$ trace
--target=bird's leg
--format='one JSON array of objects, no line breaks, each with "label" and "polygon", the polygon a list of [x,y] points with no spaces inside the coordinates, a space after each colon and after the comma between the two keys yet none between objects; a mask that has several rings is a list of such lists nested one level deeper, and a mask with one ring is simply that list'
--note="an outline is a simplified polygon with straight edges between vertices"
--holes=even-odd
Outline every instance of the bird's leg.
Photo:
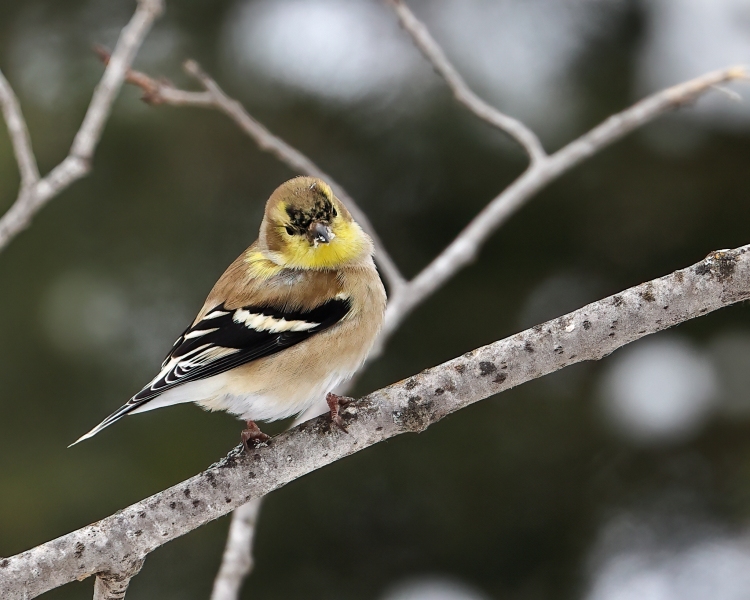
[{"label": "bird's leg", "polygon": [[246,429],[241,432],[241,440],[245,450],[249,452],[260,444],[268,441],[271,437],[264,433],[263,433],[254,421],[248,420],[246,423]]},{"label": "bird's leg", "polygon": [[330,415],[332,423],[339,427],[342,431],[347,432],[344,422],[339,413],[342,408],[344,408],[354,400],[350,397],[340,396],[331,392],[326,395],[326,401],[330,411]]}]

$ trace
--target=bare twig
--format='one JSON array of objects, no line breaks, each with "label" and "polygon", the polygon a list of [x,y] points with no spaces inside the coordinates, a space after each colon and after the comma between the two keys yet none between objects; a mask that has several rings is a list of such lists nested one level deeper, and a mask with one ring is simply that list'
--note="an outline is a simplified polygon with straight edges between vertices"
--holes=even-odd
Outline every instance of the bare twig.
[{"label": "bare twig", "polygon": [[137,8],[129,23],[123,28],[110,61],[94,93],[83,121],[75,137],[68,156],[46,176],[40,179],[21,114],[13,100],[14,96],[4,77],[0,82],[0,98],[22,175],[22,185],[16,201],[0,219],[0,251],[30,223],[34,215],[55,195],[90,171],[92,158],[104,126],[109,116],[112,104],[120,89],[130,66],[153,22],[163,10],[162,0],[139,0]]},{"label": "bare twig", "polygon": [[[256,526],[263,501],[263,496],[252,500],[234,510],[231,520],[227,541],[220,568],[215,579],[212,593],[211,600],[235,600],[239,598],[243,582],[252,572],[254,565],[252,553],[252,546],[255,534],[254,530]],[[322,398],[303,413],[297,416],[289,427],[291,429],[311,419],[328,412],[328,406]],[[343,394],[343,388],[337,391]]]},{"label": "bare twig", "polygon": [[538,160],[507,188],[492,200],[463,230],[448,246],[396,295],[391,295],[386,314],[386,320],[381,339],[381,345],[391,335],[410,312],[441,287],[458,272],[473,261],[482,246],[493,232],[540,190],[581,162],[605,147],[666,112],[690,102],[721,83],[749,77],[744,67],[732,67],[710,73],[659,92],[641,101],[624,111],[610,117],[596,127],[548,157]]},{"label": "bare twig", "polygon": [[[156,106],[164,104],[179,106],[215,107],[214,95],[207,91],[200,92],[179,90],[166,80],[157,80],[139,71],[129,68],[125,76],[125,82],[135,85],[143,91],[142,99],[145,103]],[[95,45],[94,51],[105,65],[109,64],[111,54],[108,49],[100,45]]]},{"label": "bare twig", "polygon": [[579,362],[600,359],[632,341],[718,309],[750,298],[750,246],[715,252],[695,265],[595,302],[566,315],[478,349],[367,396],[351,404],[343,414],[349,434],[332,427],[326,415],[307,422],[274,438],[268,445],[247,454],[238,446],[225,459],[194,477],[135,504],[107,518],[15,556],[0,560],[0,585],[4,600],[26,600],[66,583],[98,573],[131,573],[133,563],[163,544],[315,470],[386,439],[406,432],[419,432],[453,412],[485,398]]},{"label": "bare twig", "polygon": [[38,182],[40,175],[32,148],[29,134],[25,120],[23,116],[19,102],[8,81],[0,70],[0,104],[7,127],[21,176],[21,188],[24,189]]},{"label": "bare twig", "polygon": [[528,154],[532,164],[544,158],[546,153],[537,135],[522,122],[501,112],[483,100],[472,91],[446,56],[444,52],[421,21],[416,17],[402,0],[387,0],[397,14],[401,25],[412,38],[415,44],[437,72],[446,82],[457,101],[481,119],[507,134],[519,143]]},{"label": "bare twig", "polygon": [[[336,194],[345,204],[357,221],[371,237],[375,245],[375,258],[392,294],[402,287],[405,280],[383,244],[368,217],[343,187],[304,154],[271,132],[247,112],[240,102],[229,97],[211,77],[205,73],[195,61],[187,60],[184,65],[186,72],[199,81],[206,91],[198,92],[179,90],[166,81],[158,81],[144,73],[132,69],[127,72],[126,81],[139,87],[144,91],[143,100],[154,105],[168,104],[178,106],[190,106],[215,108],[223,112],[237,124],[244,133],[254,140],[260,149],[273,155],[296,172],[325,180],[334,190]],[[99,50],[99,54],[105,62],[109,59],[105,51]]]},{"label": "bare twig", "polygon": [[262,498],[255,498],[234,510],[221,566],[214,583],[211,600],[235,600],[239,595],[243,581],[252,570],[254,563],[252,555],[252,548],[256,524],[262,501]]},{"label": "bare twig", "polygon": [[[243,579],[252,567],[251,543],[262,495],[307,472],[398,433],[421,430],[447,414],[477,400],[581,360],[596,359],[641,336],[748,297],[748,247],[714,254],[694,268],[630,290],[609,300],[592,305],[541,327],[475,351],[472,358],[463,357],[412,379],[412,383],[375,392],[350,409],[347,416],[355,423],[353,438],[340,439],[322,420],[275,439],[270,448],[257,452],[258,464],[234,453],[216,468],[127,509],[121,514],[10,559],[0,560],[0,584],[8,574],[10,597],[29,598],[76,578],[97,574],[94,599],[122,598],[146,555],[161,544],[237,507],[213,596],[214,600],[236,599]],[[201,83],[205,91],[184,91],[129,68],[150,25],[162,9],[161,0],[140,0],[136,13],[122,33],[112,56],[100,51],[107,66],[67,158],[41,181],[21,109],[11,87],[0,72],[0,100],[21,174],[22,185],[16,202],[0,221],[0,250],[20,232],[48,200],[90,170],[90,161],[123,79],[142,88],[147,103],[218,108],[235,121],[259,146],[299,172],[327,179],[376,243],[378,263],[392,291],[380,346],[416,306],[472,261],[487,238],[540,189],[605,146],[666,111],[690,101],[723,82],[748,77],[744,69],[734,68],[712,73],[656,94],[611,118],[549,157],[535,134],[522,123],[487,104],[468,87],[429,32],[401,0],[389,0],[407,32],[449,86],[457,100],[482,119],[513,137],[527,152],[532,162],[526,172],[487,206],[412,282],[406,282],[380,241],[368,219],[351,197],[310,159],[268,131],[191,60],[184,69]],[[241,466],[261,469],[264,473],[250,494],[240,498],[245,482]],[[204,512],[181,506],[178,514],[176,499],[193,484],[192,508],[205,504]],[[608,319],[622,327],[620,337],[603,339],[599,333]],[[649,317],[649,298],[669,303]],[[585,316],[592,333],[575,330]],[[682,301],[680,294],[686,291],[703,293]],[[531,354],[527,348],[539,345],[545,351]],[[312,454],[303,451],[309,443],[315,444]]]},{"label": "bare twig", "polygon": [[527,151],[532,160],[528,169],[484,208],[446,248],[396,294],[390,295],[385,325],[373,356],[377,356],[390,336],[412,310],[439,289],[454,275],[473,261],[484,243],[504,222],[540,190],[569,170],[598,151],[669,110],[687,104],[711,89],[722,89],[719,84],[738,79],[748,79],[748,74],[744,67],[732,67],[710,73],[659,92],[637,103],[628,109],[610,117],[598,126],[550,156],[545,153],[536,135],[520,122],[498,111],[483,101],[469,88],[425,26],[402,0],[387,0],[396,13],[402,26],[438,73],[443,77],[457,99],[477,116],[512,135]]}]

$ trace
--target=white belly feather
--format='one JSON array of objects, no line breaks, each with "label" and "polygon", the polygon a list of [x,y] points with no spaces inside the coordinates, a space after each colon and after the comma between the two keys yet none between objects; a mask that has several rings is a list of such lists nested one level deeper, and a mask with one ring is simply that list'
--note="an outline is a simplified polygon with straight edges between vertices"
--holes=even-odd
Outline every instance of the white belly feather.
[{"label": "white belly feather", "polygon": [[180,385],[166,392],[132,411],[131,415],[171,405],[189,402],[194,402],[205,409],[212,411],[226,411],[244,420],[272,421],[286,418],[302,413],[341,383],[351,377],[352,373],[332,372],[327,378],[304,387],[304,392],[292,395],[277,393],[270,390],[266,392],[248,391],[244,392],[233,385],[231,376],[226,372],[212,377]]}]

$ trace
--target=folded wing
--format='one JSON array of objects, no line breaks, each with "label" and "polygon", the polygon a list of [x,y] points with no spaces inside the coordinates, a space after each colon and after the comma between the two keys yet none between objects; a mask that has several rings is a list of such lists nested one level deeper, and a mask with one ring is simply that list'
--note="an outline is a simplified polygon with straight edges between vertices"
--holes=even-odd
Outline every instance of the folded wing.
[{"label": "folded wing", "polygon": [[217,375],[236,367],[274,354],[297,344],[334,325],[346,317],[351,308],[350,299],[343,297],[337,297],[309,310],[287,310],[283,308],[264,306],[250,306],[228,309],[222,304],[213,308],[199,321],[187,329],[178,339],[162,364],[161,370],[155,378],[124,405],[95,428],[77,440],[74,444],[91,437],[112,423],[170,389],[188,382],[203,379]]}]

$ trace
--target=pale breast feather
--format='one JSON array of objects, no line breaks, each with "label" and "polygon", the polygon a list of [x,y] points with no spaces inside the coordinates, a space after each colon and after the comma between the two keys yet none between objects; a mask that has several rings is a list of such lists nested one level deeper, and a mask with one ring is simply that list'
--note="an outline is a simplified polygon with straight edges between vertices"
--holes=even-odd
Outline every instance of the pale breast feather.
[{"label": "pale breast feather", "polygon": [[187,329],[178,339],[163,363],[161,371],[151,382],[132,398],[129,404],[141,404],[180,384],[217,375],[240,365],[268,356],[295,345],[336,324],[350,312],[351,304],[349,298],[340,295],[315,308],[307,310],[288,310],[283,308],[264,306],[246,306],[228,310],[223,304],[213,308],[199,321]]}]

